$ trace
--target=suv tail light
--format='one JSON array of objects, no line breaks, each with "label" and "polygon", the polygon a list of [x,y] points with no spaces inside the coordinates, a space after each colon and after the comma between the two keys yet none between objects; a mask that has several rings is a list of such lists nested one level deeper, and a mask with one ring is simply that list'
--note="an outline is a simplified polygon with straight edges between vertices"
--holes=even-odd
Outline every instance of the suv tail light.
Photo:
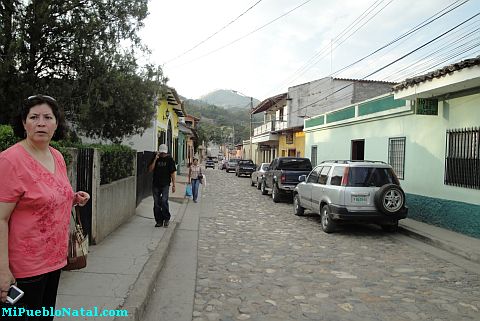
[{"label": "suv tail light", "polygon": [[350,167],[345,167],[341,183],[341,186],[347,186],[348,184],[349,168]]},{"label": "suv tail light", "polygon": [[284,174],[282,174],[280,179],[282,184],[285,183],[286,179],[286,175]]}]

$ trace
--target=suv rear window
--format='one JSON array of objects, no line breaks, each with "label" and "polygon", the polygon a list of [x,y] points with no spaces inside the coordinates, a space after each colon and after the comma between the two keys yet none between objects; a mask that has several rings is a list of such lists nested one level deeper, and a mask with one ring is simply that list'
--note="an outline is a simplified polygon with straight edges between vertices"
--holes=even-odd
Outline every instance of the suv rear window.
[{"label": "suv rear window", "polygon": [[254,165],[253,162],[254,161],[248,160],[242,160],[238,162],[240,165]]},{"label": "suv rear window", "polygon": [[362,167],[349,167],[348,182],[347,186],[356,187],[380,187],[386,184],[392,183],[395,184],[399,184],[399,183],[394,174],[392,169],[388,168]]},{"label": "suv rear window", "polygon": [[278,169],[289,170],[300,170],[311,171],[312,167],[311,163],[309,159],[299,159],[293,158],[291,159],[283,159],[279,162]]}]

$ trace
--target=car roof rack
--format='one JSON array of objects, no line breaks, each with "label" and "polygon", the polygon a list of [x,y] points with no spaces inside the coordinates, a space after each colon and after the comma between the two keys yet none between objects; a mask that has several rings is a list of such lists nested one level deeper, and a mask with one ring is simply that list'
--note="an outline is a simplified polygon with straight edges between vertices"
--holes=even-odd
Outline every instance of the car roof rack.
[{"label": "car roof rack", "polygon": [[375,163],[388,164],[383,161],[364,160],[326,160],[324,161],[323,161],[319,164],[326,163],[337,163],[341,164],[358,163],[362,162],[369,163]]}]

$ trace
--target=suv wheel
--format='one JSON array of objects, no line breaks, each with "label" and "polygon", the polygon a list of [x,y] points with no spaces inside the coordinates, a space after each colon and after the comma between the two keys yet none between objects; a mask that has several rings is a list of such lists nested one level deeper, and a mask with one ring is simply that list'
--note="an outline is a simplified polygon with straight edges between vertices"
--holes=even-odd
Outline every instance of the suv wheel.
[{"label": "suv wheel", "polygon": [[305,210],[300,204],[300,197],[297,193],[294,197],[293,203],[294,205],[294,214],[298,216],[302,216],[304,214],[304,210]]},{"label": "suv wheel", "polygon": [[262,195],[267,195],[268,193],[268,191],[266,189],[266,185],[265,181],[262,181],[261,186],[261,191]]},{"label": "suv wheel", "polygon": [[400,186],[393,184],[386,184],[381,187],[376,193],[374,197],[374,201],[376,206],[378,210],[387,215],[396,213],[401,210],[404,206],[405,202],[405,195],[403,191]]},{"label": "suv wheel", "polygon": [[280,192],[277,185],[276,184],[273,186],[272,193],[272,198],[273,202],[277,203],[280,202],[280,198],[281,198]]},{"label": "suv wheel", "polygon": [[321,227],[324,232],[329,233],[333,232],[336,226],[335,222],[332,220],[329,214],[329,210],[328,205],[324,205],[321,210]]},{"label": "suv wheel", "polygon": [[259,191],[261,188],[261,181],[257,180],[259,179],[257,178],[256,186]]}]

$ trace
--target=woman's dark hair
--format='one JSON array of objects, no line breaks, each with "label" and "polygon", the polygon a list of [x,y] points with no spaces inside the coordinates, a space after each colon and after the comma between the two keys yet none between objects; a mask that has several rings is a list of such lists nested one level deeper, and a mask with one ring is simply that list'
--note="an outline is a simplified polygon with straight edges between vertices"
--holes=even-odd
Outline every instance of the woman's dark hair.
[{"label": "woman's dark hair", "polygon": [[47,104],[52,110],[57,122],[57,128],[51,140],[60,140],[64,138],[66,133],[66,125],[64,116],[63,111],[60,107],[55,99],[49,96],[43,95],[34,95],[25,99],[17,114],[13,120],[12,126],[15,136],[21,138],[25,138],[25,130],[22,122],[26,122],[27,115],[32,107],[43,104]]}]

